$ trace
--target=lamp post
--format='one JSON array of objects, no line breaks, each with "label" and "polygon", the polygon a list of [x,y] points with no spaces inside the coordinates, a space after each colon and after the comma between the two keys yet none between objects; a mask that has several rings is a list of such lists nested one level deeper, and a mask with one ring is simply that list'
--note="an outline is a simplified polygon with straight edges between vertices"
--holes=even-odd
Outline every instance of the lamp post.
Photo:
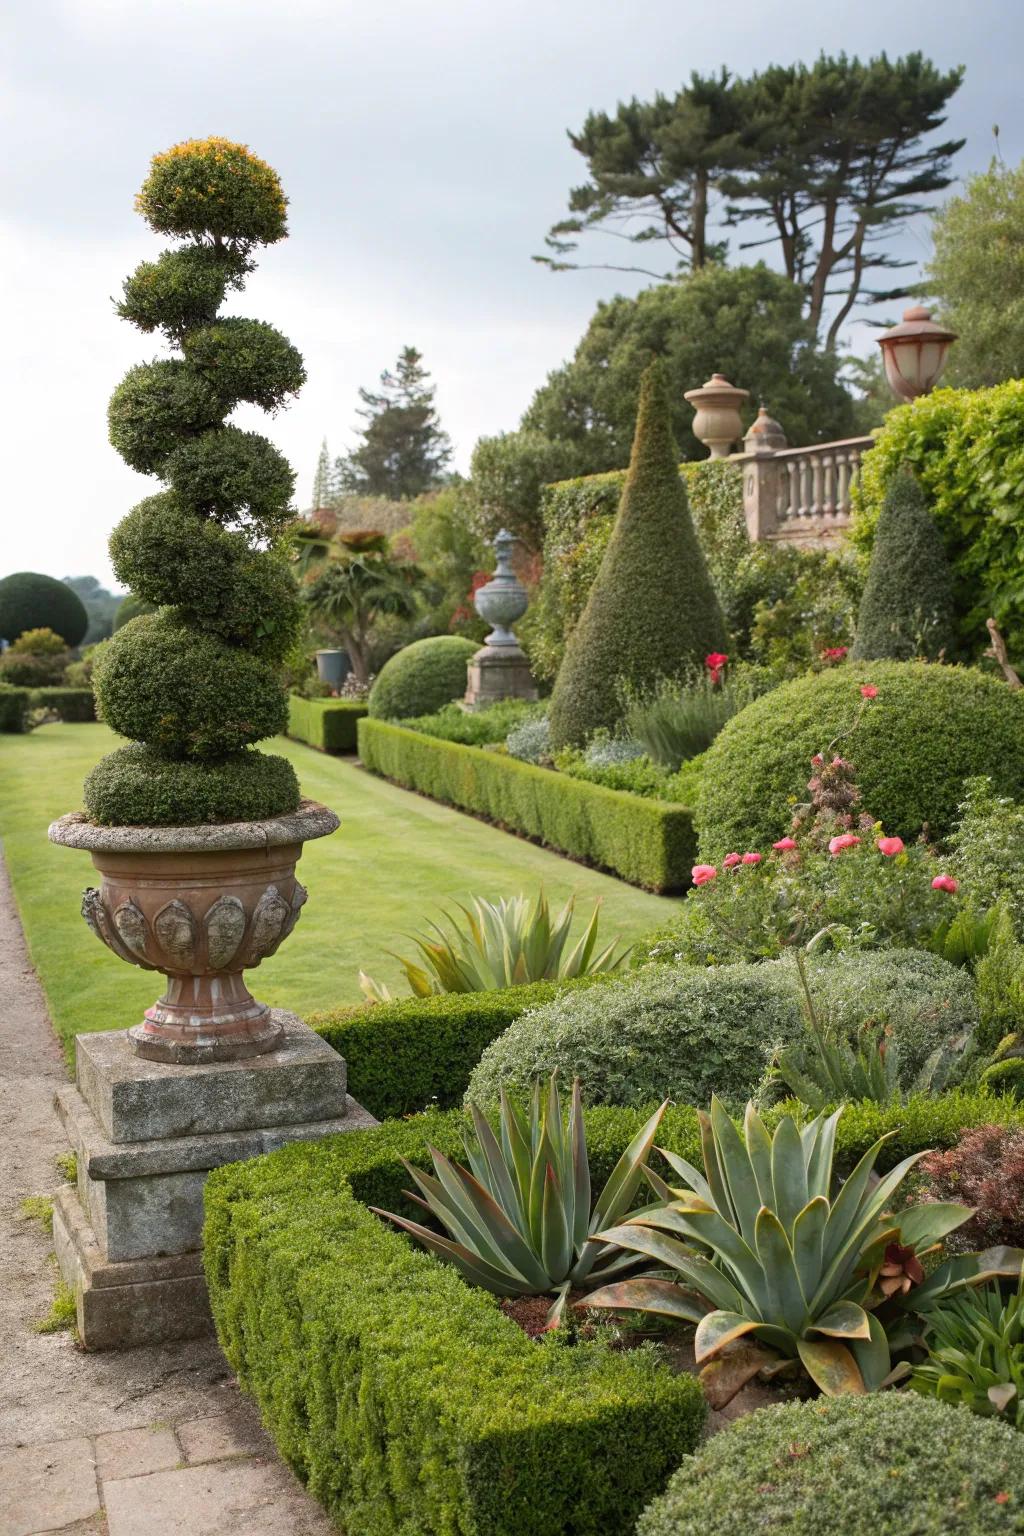
[{"label": "lamp post", "polygon": [[929,310],[921,306],[912,306],[905,311],[902,322],[886,331],[878,338],[888,382],[894,393],[901,399],[910,401],[931,391],[941,376],[951,343],[957,339],[956,334],[933,322]]}]

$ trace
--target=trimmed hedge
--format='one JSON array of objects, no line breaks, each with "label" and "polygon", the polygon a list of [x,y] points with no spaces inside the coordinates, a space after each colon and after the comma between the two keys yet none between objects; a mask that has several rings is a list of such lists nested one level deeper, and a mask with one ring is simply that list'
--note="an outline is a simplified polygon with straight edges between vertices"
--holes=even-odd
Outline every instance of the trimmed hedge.
[{"label": "trimmed hedge", "polygon": [[94,721],[96,717],[94,696],[91,688],[68,688],[55,686],[32,689],[30,696],[30,708],[43,708],[55,711],[64,723],[85,723]]},{"label": "trimmed hedge", "polygon": [[349,1092],[378,1118],[398,1118],[433,1107],[444,1110],[461,1104],[471,1074],[486,1047],[528,1010],[541,1006],[562,993],[618,979],[614,972],[564,981],[544,981],[494,991],[409,998],[315,1013],[306,1021],[347,1061]]},{"label": "trimmed hedge", "polygon": [[339,699],[308,699],[292,693],[288,701],[288,716],[287,735],[324,752],[353,753],[357,750],[357,723],[368,714],[366,701]]},{"label": "trimmed hedge", "polygon": [[30,704],[30,690],[0,682],[0,732],[9,733],[23,733],[27,726],[27,717]]},{"label": "trimmed hedge", "polygon": [[434,713],[452,701],[462,698],[466,691],[468,665],[479,646],[462,635],[430,636],[409,644],[394,654],[383,666],[371,690],[369,698],[369,714],[375,719],[397,719]]},{"label": "trimmed hedge", "polygon": [[71,649],[82,643],[88,628],[88,614],[79,596],[62,582],[45,574],[32,572],[15,572],[0,579],[0,638],[13,643],[24,631],[44,627],[53,629]]},{"label": "trimmed hedge", "polygon": [[89,773],[83,785],[84,807],[91,820],[106,825],[178,826],[265,819],[294,810],[301,797],[295,770],[287,759],[251,748],[223,758],[193,761],[168,759],[135,741],[103,757]]},{"label": "trimmed hedge", "polygon": [[672,1373],[651,1348],[619,1353],[600,1341],[530,1340],[487,1293],[474,1288],[366,1210],[349,1181],[349,1168],[376,1139],[387,1147],[391,1176],[405,1177],[394,1156],[403,1125],[337,1137],[217,1170],[207,1179],[204,1261],[219,1341],[240,1382],[254,1397],[284,1459],[350,1536],[451,1536],[454,1532],[541,1536],[629,1536],[640,1508],[659,1490],[681,1454],[695,1447],[706,1413],[701,1389],[693,1376]]},{"label": "trimmed hedge", "polygon": [[369,718],[358,723],[359,754],[366,767],[403,786],[484,817],[573,857],[614,873],[629,882],[659,893],[687,887],[696,850],[691,811],[682,805],[648,799],[579,780],[490,751],[438,740],[390,723]]}]

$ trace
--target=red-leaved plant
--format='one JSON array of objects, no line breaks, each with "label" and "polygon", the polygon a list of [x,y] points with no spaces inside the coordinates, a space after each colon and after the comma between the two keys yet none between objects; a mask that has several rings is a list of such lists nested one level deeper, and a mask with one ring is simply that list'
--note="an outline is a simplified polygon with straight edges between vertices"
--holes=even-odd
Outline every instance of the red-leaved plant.
[{"label": "red-leaved plant", "polygon": [[918,1166],[922,1181],[922,1198],[939,1202],[952,1201],[976,1207],[975,1215],[947,1241],[961,1252],[998,1245],[1024,1246],[1024,1128],[986,1125],[963,1130],[957,1145],[948,1150],[930,1152]]}]

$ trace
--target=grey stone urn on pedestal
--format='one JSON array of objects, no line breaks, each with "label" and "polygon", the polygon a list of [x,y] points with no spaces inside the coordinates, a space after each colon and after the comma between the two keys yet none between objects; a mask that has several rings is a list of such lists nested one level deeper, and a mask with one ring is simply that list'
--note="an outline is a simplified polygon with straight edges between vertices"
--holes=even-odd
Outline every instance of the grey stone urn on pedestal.
[{"label": "grey stone urn on pedestal", "polygon": [[510,627],[526,612],[529,601],[526,591],[512,569],[512,550],[516,541],[512,534],[503,528],[495,538],[496,570],[490,581],[476,591],[473,602],[481,617],[494,626],[483,647],[475,653],[469,664],[467,690],[464,701],[467,710],[475,710],[502,699],[517,698],[532,701],[538,697],[527,659]]}]

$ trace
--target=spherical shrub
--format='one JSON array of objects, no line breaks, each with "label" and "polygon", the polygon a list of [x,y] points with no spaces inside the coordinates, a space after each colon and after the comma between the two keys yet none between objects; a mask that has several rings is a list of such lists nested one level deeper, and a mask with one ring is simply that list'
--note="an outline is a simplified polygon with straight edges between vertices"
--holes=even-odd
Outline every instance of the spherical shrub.
[{"label": "spherical shrub", "polygon": [[479,647],[473,642],[460,636],[438,636],[417,641],[403,648],[385,663],[370,693],[368,709],[371,718],[397,719],[434,713],[448,703],[463,696],[467,685],[467,668],[470,659]]},{"label": "spherical shrub", "polygon": [[216,637],[177,625],[168,614],[143,615],[116,633],[94,674],[96,698],[104,720],[114,730],[172,757],[223,756],[285,729],[288,704],[274,669],[253,655],[222,643]]},{"label": "spherical shrub", "polygon": [[286,236],[286,202],[277,173],[244,146],[216,136],[202,140],[189,140],[153,157],[150,172],[136,199],[136,207],[154,231],[179,236],[212,236],[235,247],[274,243]]},{"label": "spherical shrub", "polygon": [[1008,1426],[914,1394],[892,1391],[863,1397],[848,1396],[774,1406],[753,1413],[707,1441],[673,1476],[665,1493],[651,1503],[640,1517],[636,1536],[751,1536],[755,1532],[784,1531],[789,1536],[872,1536],[903,1531],[919,1536],[992,1536],[1019,1531],[1024,1505],[1024,1463],[1018,1434]]},{"label": "spherical shrub", "polygon": [[306,373],[301,353],[274,327],[261,321],[232,317],[190,331],[183,337],[182,346],[186,359],[205,376],[227,402],[246,401],[273,412],[284,404],[289,396],[297,393],[305,381]]},{"label": "spherical shrub", "polygon": [[282,661],[300,630],[302,612],[292,571],[284,557],[252,548],[245,534],[225,530],[214,522],[201,519],[180,506],[172,493],[164,493],[141,501],[116,527],[110,539],[110,555],[117,578],[141,598],[155,605],[174,605],[177,622],[191,624],[269,661]]},{"label": "spherical shrub", "polygon": [[284,456],[265,437],[227,425],[180,444],[164,461],[163,476],[184,505],[226,524],[248,519],[258,537],[272,537],[290,518],[295,475]]},{"label": "spherical shrub", "polygon": [[794,805],[806,800],[811,757],[852,725],[862,704],[861,685],[877,687],[877,697],[867,703],[856,731],[842,739],[842,753],[855,764],[863,809],[884,825],[885,833],[914,839],[926,823],[932,838],[942,839],[951,831],[967,777],[990,773],[998,793],[1024,794],[1024,695],[1011,692],[1003,682],[976,669],[922,663],[876,662],[840,666],[792,681],[746,706],[727,724],[705,755],[696,820],[701,855],[714,860],[732,848],[763,848],[788,831]]},{"label": "spherical shrub", "polygon": [[69,648],[79,646],[87,631],[89,619],[84,605],[76,593],[59,580],[40,573],[17,572],[0,579],[0,638],[13,642],[26,630],[45,627],[57,633]]},{"label": "spherical shrub", "polygon": [[24,630],[10,646],[10,651],[16,654],[26,654],[64,657],[68,647],[66,641],[47,625]]},{"label": "spherical shrub", "polygon": [[169,359],[138,365],[128,371],[112,395],[108,409],[109,440],[131,467],[142,473],[154,473],[161,469],[168,456],[181,442],[215,425],[224,415],[224,404],[208,380],[181,360]]},{"label": "spherical shrub", "polygon": [[154,611],[154,605],[136,594],[129,592],[120,603],[116,611],[113,622],[113,632],[115,633],[124,627],[134,619]]},{"label": "spherical shrub", "polygon": [[[801,1037],[804,1030],[797,973],[788,961],[735,965],[704,970],[689,966],[649,968],[601,988],[566,994],[520,1018],[484,1051],[467,1087],[467,1101],[494,1103],[502,1086],[522,1089],[557,1069],[566,1083],[579,1075],[587,1102],[637,1106],[669,1096],[681,1103],[705,1106],[713,1092],[739,1105],[757,1088],[775,1046]],[[866,1020],[889,1027],[899,1045],[902,1085],[909,1086],[927,1055],[951,1037],[961,1041],[976,1023],[970,981],[940,959],[895,952],[836,955],[810,966],[810,981],[819,1017],[854,1040]]]},{"label": "spherical shrub", "polygon": [[242,820],[260,820],[296,810],[301,795],[295,772],[288,760],[250,748],[227,757],[198,761],[171,760],[136,742],[105,757],[91,772],[84,783],[85,811],[92,821],[107,825],[179,826]]},{"label": "spherical shrub", "polygon": [[184,330],[213,322],[228,287],[239,286],[246,265],[222,247],[194,246],[164,252],[154,261],[142,262],[124,283],[122,300],[116,305],[117,313],[147,333],[161,328],[172,338],[177,338]]}]

